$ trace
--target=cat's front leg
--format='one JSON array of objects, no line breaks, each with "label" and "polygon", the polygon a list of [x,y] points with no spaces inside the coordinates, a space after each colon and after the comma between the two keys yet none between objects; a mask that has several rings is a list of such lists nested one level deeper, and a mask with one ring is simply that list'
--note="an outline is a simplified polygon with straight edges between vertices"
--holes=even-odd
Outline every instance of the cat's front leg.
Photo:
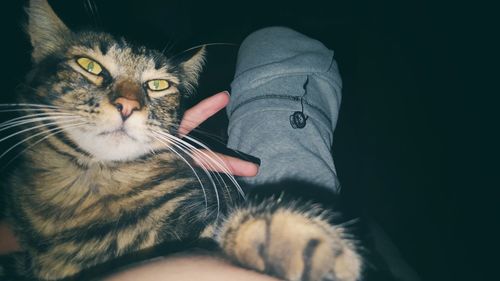
[{"label": "cat's front leg", "polygon": [[232,259],[241,265],[274,276],[291,281],[321,281],[325,280],[348,281],[360,280],[363,264],[362,257],[356,249],[354,241],[348,235],[345,228],[339,225],[334,225],[329,222],[330,212],[323,209],[319,205],[297,201],[284,203],[280,202],[280,198],[272,197],[260,203],[250,203],[235,210],[228,217],[222,226],[218,235],[218,242],[225,253]]}]

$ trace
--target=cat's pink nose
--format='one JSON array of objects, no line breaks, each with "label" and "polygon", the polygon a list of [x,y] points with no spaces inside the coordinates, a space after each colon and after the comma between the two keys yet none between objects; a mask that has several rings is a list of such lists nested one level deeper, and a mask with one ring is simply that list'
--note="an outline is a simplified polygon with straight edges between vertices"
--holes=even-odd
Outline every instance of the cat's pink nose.
[{"label": "cat's pink nose", "polygon": [[113,103],[117,109],[120,113],[123,121],[125,121],[134,111],[139,110],[140,110],[141,107],[139,101],[125,98],[123,97],[118,97]]}]

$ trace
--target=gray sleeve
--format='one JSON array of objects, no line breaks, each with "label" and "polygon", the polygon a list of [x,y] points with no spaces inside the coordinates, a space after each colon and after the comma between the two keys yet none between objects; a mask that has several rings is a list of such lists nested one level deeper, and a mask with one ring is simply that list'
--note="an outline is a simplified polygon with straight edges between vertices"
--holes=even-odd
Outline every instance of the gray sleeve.
[{"label": "gray sleeve", "polygon": [[270,27],[254,32],[245,39],[239,51],[234,81],[231,85],[231,101],[227,109],[229,120],[228,132],[229,136],[228,146],[261,159],[260,173],[255,177],[243,178],[244,182],[249,185],[257,185],[267,183],[275,183],[285,180],[300,180],[323,186],[338,191],[339,187],[334,164],[331,154],[332,139],[337,119],[341,98],[341,80],[332,51],[328,49],[320,42],[285,27]]}]

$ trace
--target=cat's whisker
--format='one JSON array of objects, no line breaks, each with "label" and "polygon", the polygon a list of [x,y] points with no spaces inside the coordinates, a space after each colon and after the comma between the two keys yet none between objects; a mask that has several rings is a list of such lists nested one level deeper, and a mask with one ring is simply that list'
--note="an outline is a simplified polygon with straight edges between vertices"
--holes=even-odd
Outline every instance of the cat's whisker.
[{"label": "cat's whisker", "polygon": [[[47,109],[42,109],[42,111],[41,112],[37,112],[34,109],[35,113],[24,114],[14,118],[14,120],[26,118],[34,116],[45,115],[55,114],[60,115],[74,115],[76,116],[74,112],[64,112],[51,109],[50,108],[47,112]],[[18,111],[22,111],[25,109],[21,109]]]},{"label": "cat's whisker", "polygon": [[65,129],[78,127],[87,124],[86,122],[79,122],[81,123],[73,124],[69,124],[65,126],[59,127],[54,128],[43,131],[25,138],[12,146],[0,155],[0,159],[2,158],[13,149],[18,146],[30,140],[31,139],[44,134],[49,134],[38,140],[24,149],[15,156],[5,165],[1,168],[4,168],[17,158],[23,153],[31,148],[36,145],[50,137],[61,132],[65,130]]},{"label": "cat's whisker", "polygon": [[0,142],[2,142],[17,135],[40,128],[52,125],[58,125],[64,123],[72,122],[77,120],[81,120],[81,118],[74,118],[74,119],[62,121],[45,123],[43,124],[32,127],[18,131],[7,136],[1,139],[0,138]]},{"label": "cat's whisker", "polygon": [[[220,157],[205,145],[199,141],[193,138],[188,136],[183,137],[201,147],[210,154],[211,157],[206,157],[211,160],[214,165],[221,171],[228,176],[231,181],[235,186],[242,197],[245,198],[245,195],[241,187],[238,183],[225,163]],[[174,136],[169,135],[172,137],[178,140],[182,141],[182,140]]]},{"label": "cat's whisker", "polygon": [[[197,160],[197,156],[196,158],[194,154],[193,156],[193,151],[191,147],[189,147],[189,144],[169,137],[169,135],[165,135],[160,132],[154,132],[158,135],[157,136],[168,141],[170,144],[174,145],[178,148],[184,153],[192,159]],[[203,161],[196,161],[200,164],[202,164],[200,167],[207,175],[213,186],[217,186],[211,174],[212,172],[208,169]]]},{"label": "cat's whisker", "polygon": [[[230,197],[232,202],[231,194],[228,188],[226,183],[223,178],[219,173],[214,172],[215,168],[207,159],[208,159],[207,155],[200,150],[192,146],[188,143],[181,140],[172,139],[172,141],[183,147],[183,148],[187,150],[187,154],[195,161],[196,161],[205,172],[210,179],[212,183],[216,193],[218,193],[217,186],[225,186],[227,193]],[[213,180],[215,175],[215,181]],[[218,194],[216,194],[218,200]],[[217,183],[214,182],[217,181]]]},{"label": "cat's whisker", "polygon": [[205,209],[207,213],[208,211],[208,200],[205,188],[199,176],[193,166],[182,155],[171,146],[172,145],[176,145],[173,142],[165,138],[153,131],[151,135],[154,138],[158,141],[165,145],[165,146],[179,157],[187,164],[194,174],[202,189],[203,195],[204,195],[205,205]]},{"label": "cat's whisker", "polygon": [[[189,152],[188,152],[181,147],[169,140],[164,138],[163,136],[158,135],[153,137],[168,147],[168,149],[172,151],[186,163],[192,171],[197,179],[199,183],[203,193],[205,204],[205,216],[208,216],[208,201],[207,194],[205,188],[205,187],[199,176],[194,168],[185,157],[184,157],[177,151],[173,148],[175,147],[179,149],[183,152],[187,154],[189,154]],[[165,143],[165,141],[167,142],[169,143]],[[207,173],[207,171],[204,172]]]},{"label": "cat's whisker", "polygon": [[0,113],[13,112],[37,112],[37,111],[41,112],[45,112],[45,110],[50,109],[52,110],[52,108],[20,108],[18,109],[6,109],[0,110]]},{"label": "cat's whisker", "polygon": [[87,0],[84,4],[88,14],[89,14],[92,19],[94,23],[94,26],[99,26],[100,19],[99,19],[97,11],[97,8],[94,1],[90,0]]},{"label": "cat's whisker", "polygon": [[[213,187],[217,205],[217,212],[216,219],[218,219],[220,212],[220,198],[219,193],[217,187],[217,182],[216,184],[212,175],[215,174],[204,165],[200,165],[199,167],[203,170],[210,182],[212,186]],[[186,154],[192,159],[196,159],[197,158],[193,156],[192,151],[187,148],[181,143],[177,143],[173,140],[171,140],[173,145],[178,148]],[[220,182],[216,177],[216,180],[219,184]],[[207,210],[208,212],[208,208],[207,206]]]},{"label": "cat's whisker", "polygon": [[[211,169],[218,170],[222,172],[223,173],[229,173],[230,175],[230,171],[224,169],[225,165],[225,163],[221,160],[223,159],[215,159],[221,161],[221,163],[215,163],[218,161],[216,161],[206,153],[203,151],[208,151],[214,155],[211,156],[215,156],[217,155],[206,146],[204,146],[204,150],[201,150],[189,143],[182,139],[167,133],[161,132],[160,133],[168,137],[173,139],[175,141],[181,143],[187,148],[191,151],[194,151],[199,155],[209,160],[207,163]],[[198,159],[204,161],[206,160],[200,159]],[[216,164],[215,166],[212,164]],[[216,165],[219,164],[221,165]]]},{"label": "cat's whisker", "polygon": [[[169,134],[160,131],[159,133],[161,134],[163,138],[167,138],[179,146],[182,146],[182,151],[186,153],[190,157],[197,162],[200,168],[204,171],[211,183],[214,189],[217,200],[218,207],[217,218],[218,218],[220,212],[219,208],[220,202],[217,186],[220,186],[226,188],[226,193],[231,201],[233,201],[232,196],[232,192],[230,192],[227,184],[221,174],[213,171],[220,170],[222,169],[217,167],[213,164],[217,162],[204,151],[197,148],[181,139],[175,137]],[[229,174],[225,174],[229,177],[233,176]]]},{"label": "cat's whisker", "polygon": [[[218,163],[211,157],[206,153],[190,144],[178,138],[166,133],[160,131],[159,134],[173,142],[183,147],[183,151],[198,163],[205,173],[211,182],[214,188],[216,194],[218,210],[217,211],[217,218],[220,212],[219,208],[220,202],[217,186],[212,175],[215,175],[215,179],[220,186],[224,186],[228,195],[230,200],[232,201],[232,197],[227,185],[222,176],[218,173],[213,172],[212,170],[217,170],[214,164],[217,165]],[[230,178],[235,178],[229,173],[225,174]],[[207,146],[206,148],[207,152],[209,150]],[[218,169],[221,170],[220,164]]]},{"label": "cat's whisker", "polygon": [[49,108],[62,109],[64,108],[60,106],[41,104],[23,103],[8,103],[4,104],[0,104],[0,107],[32,107]]},{"label": "cat's whisker", "polygon": [[16,89],[18,92],[22,92],[24,90],[29,90],[37,92],[35,91],[39,90],[35,87],[31,86],[31,85],[24,82],[21,82],[23,83],[19,83],[16,87]]},{"label": "cat's whisker", "polygon": [[[214,189],[217,186],[222,186],[225,188],[230,200],[233,201],[231,192],[230,192],[227,184],[223,178],[220,173],[214,172],[218,170],[216,166],[213,165],[214,160],[202,150],[195,147],[181,139],[172,138],[172,140],[182,146],[189,151],[189,156],[198,163],[201,167],[205,169],[211,174],[207,175],[212,179],[214,174],[216,182],[217,180],[217,185],[214,184]],[[230,175],[226,175],[230,177]]]},{"label": "cat's whisker", "polygon": [[172,57],[174,58],[186,52],[188,52],[195,49],[210,46],[225,46],[238,47],[239,45],[234,43],[220,42],[216,42],[212,43],[208,43],[196,45],[185,50],[184,50],[177,54]]},{"label": "cat's whisker", "polygon": [[53,116],[49,117],[44,117],[32,118],[24,120],[19,120],[14,122],[8,123],[2,126],[0,126],[0,131],[4,131],[9,129],[31,123],[34,123],[46,121],[56,121],[62,119],[64,119],[62,121],[68,120],[72,120],[83,119],[80,117],[56,116]]},{"label": "cat's whisker", "polygon": [[161,51],[161,54],[164,55],[172,50],[172,49],[175,45],[175,42],[173,41],[169,41]]},{"label": "cat's whisker", "polygon": [[101,25],[102,23],[101,17],[99,11],[98,6],[94,0],[93,3],[95,14],[97,18],[98,24]]},{"label": "cat's whisker", "polygon": [[[219,144],[226,146],[226,142],[225,139],[216,134],[211,133],[201,130],[197,128],[193,128],[195,129],[190,129],[190,132],[195,132],[212,140]],[[231,150],[234,154],[238,155],[243,159],[247,157],[247,156],[237,150],[231,149]],[[180,124],[171,124],[175,129],[179,129],[180,128]],[[180,136],[178,137],[183,138],[188,135],[182,135],[184,136]],[[188,121],[186,122],[190,122],[192,121]]]},{"label": "cat's whisker", "polygon": [[[40,118],[55,118],[60,119],[62,118],[79,117],[73,114],[68,114],[48,113],[40,113],[38,114],[32,114],[19,117],[8,120],[2,123],[0,123],[0,128],[7,126],[12,126],[10,125],[16,124],[20,122],[27,122],[25,121],[35,122]],[[31,121],[34,120],[36,121]]]},{"label": "cat's whisker", "polygon": [[[190,127],[189,132],[195,132],[207,137],[217,142],[225,145],[225,142],[223,138],[216,134],[205,131],[198,128],[191,128]],[[180,124],[171,124],[173,128],[174,127],[177,131],[180,127]],[[199,125],[198,122],[191,121],[187,120],[184,120],[184,122],[190,122],[194,124]]]}]

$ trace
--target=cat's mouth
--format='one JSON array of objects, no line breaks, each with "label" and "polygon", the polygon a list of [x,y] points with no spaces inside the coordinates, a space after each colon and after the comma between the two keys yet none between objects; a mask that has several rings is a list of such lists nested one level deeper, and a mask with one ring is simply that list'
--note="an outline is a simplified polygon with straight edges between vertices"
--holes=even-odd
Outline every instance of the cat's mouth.
[{"label": "cat's mouth", "polygon": [[142,133],[143,131],[136,127],[132,127],[115,124],[115,126],[110,126],[106,128],[93,128],[91,127],[86,130],[76,130],[70,131],[71,138],[74,139],[77,145],[84,150],[88,152],[96,158],[102,160],[121,161],[134,159],[143,155],[147,152],[147,149],[150,145],[147,138]]},{"label": "cat's mouth", "polygon": [[119,137],[127,137],[135,141],[139,141],[138,140],[129,134],[126,129],[122,126],[121,125],[118,129],[106,131],[99,133],[98,136],[102,136]]}]

